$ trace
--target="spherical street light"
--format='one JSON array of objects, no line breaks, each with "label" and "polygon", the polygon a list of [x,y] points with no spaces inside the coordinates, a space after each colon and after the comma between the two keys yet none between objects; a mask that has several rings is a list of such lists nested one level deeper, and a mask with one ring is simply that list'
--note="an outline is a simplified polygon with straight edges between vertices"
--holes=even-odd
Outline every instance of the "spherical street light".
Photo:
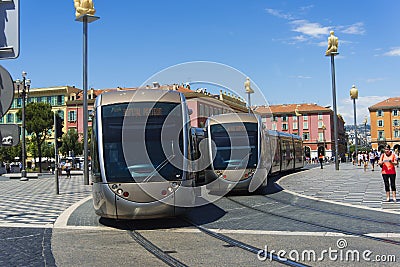
[{"label": "spherical street light", "polygon": [[354,113],[354,117],[355,135],[355,148],[356,158],[358,155],[358,147],[357,149],[358,143],[357,130],[356,113],[356,99],[358,99],[358,89],[357,89],[354,84],[350,90],[350,96],[353,101]]}]

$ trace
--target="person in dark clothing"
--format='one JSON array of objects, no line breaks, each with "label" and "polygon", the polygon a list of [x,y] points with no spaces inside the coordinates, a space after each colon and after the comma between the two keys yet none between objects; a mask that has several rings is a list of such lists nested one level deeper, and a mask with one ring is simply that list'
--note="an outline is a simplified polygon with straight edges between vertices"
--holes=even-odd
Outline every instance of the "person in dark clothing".
[{"label": "person in dark clothing", "polygon": [[321,169],[323,169],[323,165],[324,157],[322,153],[320,153],[318,158],[321,166]]}]

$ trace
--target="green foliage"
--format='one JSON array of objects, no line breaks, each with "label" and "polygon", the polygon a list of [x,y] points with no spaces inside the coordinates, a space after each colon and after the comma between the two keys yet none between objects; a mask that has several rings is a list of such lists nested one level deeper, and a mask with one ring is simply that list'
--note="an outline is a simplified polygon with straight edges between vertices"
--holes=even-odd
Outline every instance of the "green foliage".
[{"label": "green foliage", "polygon": [[17,146],[13,147],[0,147],[0,162],[11,162],[15,161],[15,157],[19,157],[20,162],[22,159],[22,153],[21,144],[20,142]]},{"label": "green foliage", "polygon": [[[26,105],[25,112],[25,121],[26,129],[27,133],[31,135],[31,140],[35,143],[37,151],[37,155],[39,158],[39,171],[41,171],[41,160],[42,154],[41,147],[43,143],[50,135],[51,131],[50,131],[53,127],[53,113],[51,110],[51,105],[47,103],[43,103],[41,102],[37,103],[31,102]],[[18,118],[22,120],[22,108],[17,113]]]},{"label": "green foliage", "polygon": [[71,128],[72,129],[69,129],[67,133],[62,136],[62,144],[60,148],[59,149],[60,153],[65,156],[68,156],[69,151],[74,151],[75,156],[76,155],[81,155],[83,151],[83,146],[82,142],[79,141],[79,135],[75,129]]}]

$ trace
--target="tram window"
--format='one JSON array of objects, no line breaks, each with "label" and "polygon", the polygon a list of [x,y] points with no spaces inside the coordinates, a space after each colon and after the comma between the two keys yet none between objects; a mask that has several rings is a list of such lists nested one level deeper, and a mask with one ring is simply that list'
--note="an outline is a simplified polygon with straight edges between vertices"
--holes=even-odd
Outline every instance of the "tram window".
[{"label": "tram window", "polygon": [[[105,167],[106,177],[109,182],[143,182],[160,181],[161,179],[172,180],[179,179],[182,175],[183,163],[178,161],[181,157],[174,157],[183,153],[182,116],[182,109],[180,103],[164,103],[160,102],[154,103],[140,102],[138,103],[127,103],[104,106],[102,112],[103,142]],[[171,163],[174,158],[178,158],[174,164]]]}]

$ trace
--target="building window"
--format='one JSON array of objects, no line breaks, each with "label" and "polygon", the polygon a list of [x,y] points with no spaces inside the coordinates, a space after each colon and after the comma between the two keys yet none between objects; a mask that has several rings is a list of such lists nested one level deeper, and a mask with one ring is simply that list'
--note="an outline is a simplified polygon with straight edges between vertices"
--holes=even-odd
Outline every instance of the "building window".
[{"label": "building window", "polygon": [[324,124],[323,121],[318,121],[318,128],[322,128]]},{"label": "building window", "polygon": [[68,121],[71,122],[75,122],[76,120],[76,112],[74,111],[68,111]]},{"label": "building window", "polygon": [[64,111],[62,110],[60,110],[56,112],[58,113],[58,114],[63,121],[64,121]]},{"label": "building window", "polygon": [[308,132],[304,132],[303,135],[303,140],[309,140],[309,133]]},{"label": "building window", "polygon": [[394,116],[399,116],[399,113],[397,109],[395,109],[392,111],[393,115]]},{"label": "building window", "polygon": [[304,121],[308,121],[308,115],[303,115],[303,119]]},{"label": "building window", "polygon": [[319,142],[323,142],[324,140],[324,133],[320,132],[319,134],[318,132],[318,140]]},{"label": "building window", "polygon": [[292,120],[295,121],[297,121],[297,116],[292,116]]},{"label": "building window", "polygon": [[385,131],[378,131],[378,140],[384,140],[385,137],[384,132]]},{"label": "building window", "polygon": [[265,123],[266,123],[267,119],[266,117],[262,117],[262,122]]},{"label": "building window", "polygon": [[322,120],[323,118],[323,117],[322,113],[318,113],[318,120]]},{"label": "building window", "polygon": [[13,113],[9,113],[8,115],[7,113],[7,123],[14,123],[14,114]]},{"label": "building window", "polygon": [[282,115],[282,122],[287,122],[288,120],[288,119],[287,115]]},{"label": "building window", "polygon": [[400,138],[400,131],[398,130],[394,130],[394,135],[393,133],[394,138]]},{"label": "building window", "polygon": [[293,129],[298,129],[298,123],[297,122],[293,122]]},{"label": "building window", "polygon": [[382,120],[378,120],[377,123],[378,127],[384,127],[384,121]]},{"label": "building window", "polygon": [[205,114],[204,105],[203,104],[199,104],[199,114],[200,116],[204,116]]},{"label": "building window", "polygon": [[399,126],[399,120],[395,119],[397,120],[393,120],[393,126]]},{"label": "building window", "polygon": [[57,98],[57,105],[64,105],[64,96],[62,95],[58,95]]},{"label": "building window", "polygon": [[271,121],[276,122],[277,122],[277,116],[272,115],[271,120]]},{"label": "building window", "polygon": [[288,124],[287,123],[283,123],[282,125],[282,129],[283,131],[287,131],[288,129]]},{"label": "building window", "polygon": [[308,129],[308,122],[303,122],[303,129]]},{"label": "building window", "polygon": [[275,131],[277,130],[277,126],[276,123],[273,123],[272,126],[272,130],[276,130]]},{"label": "building window", "polygon": [[383,111],[381,110],[377,110],[377,117],[383,117]]},{"label": "building window", "polygon": [[88,121],[92,121],[94,111],[92,110],[88,110]]}]

